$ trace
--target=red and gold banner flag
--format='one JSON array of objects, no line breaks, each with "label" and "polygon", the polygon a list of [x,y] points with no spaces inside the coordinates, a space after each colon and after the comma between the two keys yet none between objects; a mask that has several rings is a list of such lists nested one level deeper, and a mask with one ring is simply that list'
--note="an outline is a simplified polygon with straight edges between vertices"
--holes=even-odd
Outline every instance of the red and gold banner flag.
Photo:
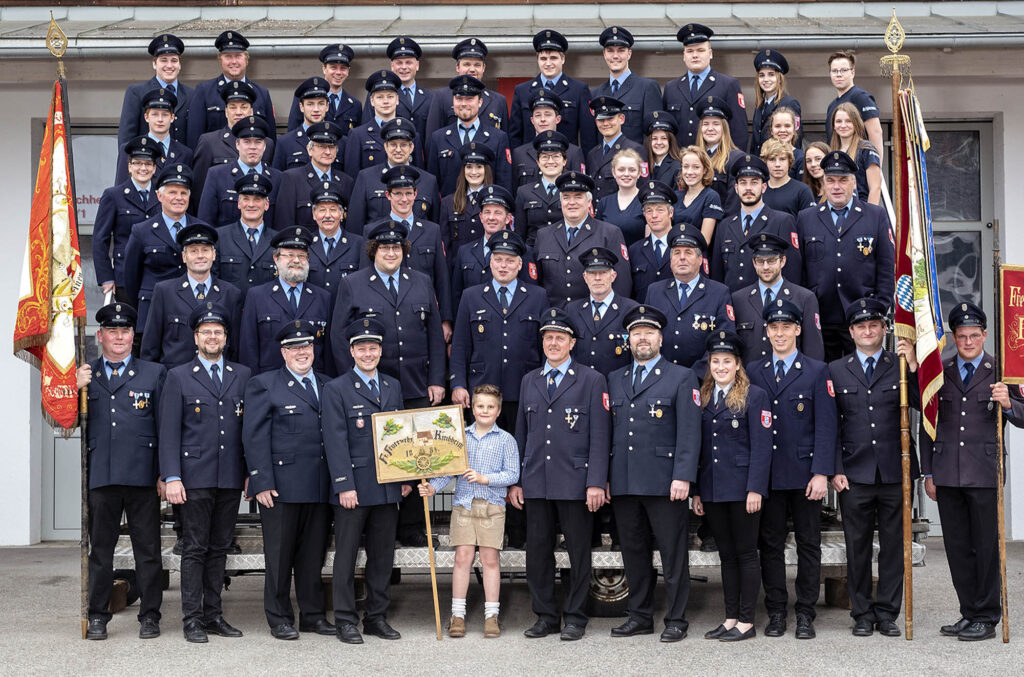
[{"label": "red and gold banner flag", "polygon": [[28,239],[22,271],[20,293],[14,332],[14,354],[39,368],[41,373],[42,409],[48,422],[67,431],[77,426],[78,406],[76,344],[77,326],[85,322],[86,310],[70,161],[69,140],[63,95],[63,81],[56,80],[40,156],[32,203]]},{"label": "red and gold banner flag", "polygon": [[1000,296],[1001,306],[1000,311],[1001,322],[1000,333],[997,339],[1000,343],[999,353],[1001,361],[1000,372],[1004,383],[1024,385],[1024,266],[1004,264],[1000,266]]}]

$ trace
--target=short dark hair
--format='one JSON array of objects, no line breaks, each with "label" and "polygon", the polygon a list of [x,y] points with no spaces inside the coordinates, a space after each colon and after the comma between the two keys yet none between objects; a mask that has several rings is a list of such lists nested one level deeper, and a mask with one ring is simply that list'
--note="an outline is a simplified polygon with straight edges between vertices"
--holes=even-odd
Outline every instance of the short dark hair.
[{"label": "short dark hair", "polygon": [[853,52],[849,50],[840,50],[831,54],[828,59],[828,63],[831,67],[832,62],[837,59],[848,59],[851,65],[851,68],[855,67],[855,56]]},{"label": "short dark hair", "polygon": [[498,402],[500,407],[502,403],[502,394],[500,389],[498,386],[491,384],[482,384],[475,387],[473,391],[473,399],[475,402],[476,396],[483,395],[494,397]]}]

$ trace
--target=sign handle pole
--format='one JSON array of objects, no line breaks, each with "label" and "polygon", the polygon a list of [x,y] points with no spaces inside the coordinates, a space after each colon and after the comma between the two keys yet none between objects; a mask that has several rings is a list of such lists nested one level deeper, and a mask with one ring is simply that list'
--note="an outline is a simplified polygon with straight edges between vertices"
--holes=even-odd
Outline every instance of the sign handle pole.
[{"label": "sign handle pole", "polygon": [[[440,616],[434,551],[431,526],[429,498],[425,495],[423,498],[427,543],[429,557],[430,573],[437,640],[441,641],[442,637],[441,620]],[[422,479],[421,484],[427,484],[427,479]]]},{"label": "sign handle pole", "polygon": [[[997,405],[996,429],[997,435],[997,510],[998,544],[1002,625],[1002,639],[1005,644],[1010,641],[1007,590],[1004,497],[1004,482],[1005,478],[1004,461],[1003,416],[1002,405]],[[994,303],[995,325],[998,329],[995,344],[995,361],[996,381],[1001,381],[1003,377],[1001,360],[1002,356],[1004,327],[1003,322],[1002,275],[999,222],[997,218],[993,223],[993,243]]]}]

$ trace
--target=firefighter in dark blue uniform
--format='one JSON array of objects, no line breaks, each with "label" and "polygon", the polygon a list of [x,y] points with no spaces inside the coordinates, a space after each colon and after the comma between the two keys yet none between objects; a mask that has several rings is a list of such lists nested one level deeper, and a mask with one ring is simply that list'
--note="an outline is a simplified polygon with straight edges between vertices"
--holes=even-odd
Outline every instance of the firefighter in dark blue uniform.
[{"label": "firefighter in dark blue uniform", "polygon": [[360,318],[348,326],[345,332],[355,367],[327,384],[323,393],[326,449],[335,519],[335,553],[333,574],[334,608],[338,639],[344,643],[360,645],[363,641],[357,627],[358,617],[354,587],[357,554],[365,536],[366,563],[365,568],[366,594],[363,622],[365,632],[387,640],[400,639],[400,634],[387,623],[386,614],[390,601],[390,581],[393,563],[399,503],[410,487],[396,483],[377,483],[371,415],[378,412],[400,410],[403,405],[401,383],[378,370],[385,327],[374,319]]},{"label": "firefighter in dark blue uniform", "polygon": [[[675,189],[681,170],[681,163],[679,159],[673,157],[666,150],[665,154],[661,159],[656,161],[652,143],[648,142],[645,148],[649,149],[650,160],[655,162],[649,166],[649,178],[660,181]],[[643,130],[645,138],[649,139],[654,132],[664,132],[667,138],[665,143],[668,143],[678,135],[678,124],[672,115],[662,110],[654,110],[645,117]]]},{"label": "firefighter in dark blue uniform", "polygon": [[[902,603],[904,566],[902,545],[903,517],[900,418],[900,371],[898,354],[882,349],[886,331],[887,305],[879,300],[867,298],[856,301],[847,312],[849,330],[856,346],[855,353],[830,363],[829,368],[836,396],[840,428],[832,486],[838,493],[846,546],[847,576],[854,636],[870,636],[876,628],[885,636],[900,636],[896,623]],[[879,544],[877,592],[872,596],[872,546],[877,522]],[[899,339],[899,353],[906,356],[910,373],[914,373],[918,366],[913,345],[905,339]],[[919,389],[915,384],[908,388],[909,405],[919,409]],[[911,449],[911,482],[919,475],[916,453]]]},{"label": "firefighter in dark blue uniform", "polygon": [[[415,79],[421,65],[422,49],[413,39],[406,36],[393,38],[386,49],[390,70],[397,76],[396,91],[398,95],[396,114],[413,122],[416,128],[418,138],[425,143],[429,136],[427,125],[428,117],[433,107],[434,91],[417,86]],[[363,124],[370,122],[374,114],[371,95],[365,103],[363,109]],[[424,147],[417,147],[413,162],[418,167],[424,167]]]},{"label": "firefighter in dark blue uniform", "polygon": [[530,122],[531,112],[530,103],[532,95],[541,88],[546,89],[561,100],[561,121],[556,130],[565,135],[570,142],[577,144],[587,153],[598,141],[590,109],[590,89],[585,83],[564,74],[565,54],[568,50],[568,42],[562,34],[554,30],[544,29],[533,36],[533,46],[537,54],[540,72],[534,79],[515,85],[510,117],[509,134],[512,148],[532,140],[535,134],[533,126]]},{"label": "firefighter in dark blue uniform", "polygon": [[342,131],[334,122],[320,122],[311,125],[304,131],[304,137],[307,141],[306,150],[308,158],[305,164],[287,170],[281,175],[274,210],[274,222],[280,229],[297,224],[313,231],[316,226],[312,213],[312,204],[309,193],[327,182],[334,184],[345,203],[349,202],[353,189],[353,179],[339,169],[335,159],[338,155],[338,145]]},{"label": "firefighter in dark blue uniform", "polygon": [[[477,38],[466,38],[455,45],[452,50],[452,57],[456,62],[456,75],[469,75],[482,81],[486,65],[488,49],[483,41]],[[457,122],[457,117],[453,105],[453,97],[450,88],[440,88],[432,92],[433,100],[426,124],[427,139],[436,130]],[[508,130],[508,104],[504,95],[486,87],[481,93],[482,100],[479,113],[482,123],[504,131]]]},{"label": "firefighter in dark blue uniform", "polygon": [[785,279],[781,274],[786,265],[790,242],[774,234],[762,232],[750,236],[743,245],[743,253],[751,258],[758,281],[732,293],[733,305],[736,318],[736,330],[743,342],[743,363],[749,366],[769,357],[773,351],[767,335],[767,325],[763,318],[763,309],[777,299],[787,299],[802,310],[801,332],[797,339],[797,346],[801,353],[819,361],[824,361],[824,348],[821,336],[818,301],[812,292]]},{"label": "firefighter in dark blue uniform", "polygon": [[272,139],[276,134],[276,124],[274,108],[269,92],[266,88],[247,78],[246,73],[249,62],[248,48],[250,43],[246,38],[236,31],[224,31],[216,39],[214,44],[219,53],[218,58],[222,71],[220,75],[197,85],[190,99],[187,132],[187,142],[190,147],[196,148],[202,134],[220,129],[223,123],[224,113],[224,103],[218,91],[227,83],[236,82],[244,82],[251,85],[256,95],[253,102],[253,113],[266,121],[272,131]]},{"label": "firefighter in dark blue uniform", "polygon": [[[528,144],[533,152],[531,156],[524,155],[524,162],[533,162],[532,174],[528,174],[524,166],[521,173],[534,183],[522,183],[516,190],[516,212],[514,226],[524,239],[527,245],[531,247],[535,244],[537,232],[543,228],[555,226],[563,220],[560,197],[556,182],[567,165],[566,160],[569,144],[565,136],[554,130],[546,130],[541,132]],[[580,152],[580,168],[585,166]]]},{"label": "firefighter in dark blue uniform", "polygon": [[214,276],[236,286],[244,297],[250,288],[272,280],[278,275],[270,243],[274,232],[265,225],[264,217],[269,205],[269,195],[273,185],[264,175],[257,175],[240,177],[235,185],[238,196],[240,220],[217,229],[217,256],[214,262]]},{"label": "firefighter in dark blue uniform", "polygon": [[584,151],[556,129],[561,119],[562,101],[548,90],[540,89],[532,93],[529,101],[530,109],[529,121],[534,131],[533,139],[513,148],[512,155],[513,188],[517,194],[524,187],[540,182],[543,175],[550,172],[543,172],[538,158],[537,137],[545,135],[549,142],[556,137],[563,141],[563,165],[554,172],[554,177],[568,170],[586,173],[586,163]]},{"label": "firefighter in dark blue uniform", "polygon": [[[509,488],[509,501],[516,509],[526,507],[526,574],[537,622],[523,634],[530,639],[560,632],[562,640],[571,641],[582,639],[588,620],[585,609],[591,570],[591,538],[593,515],[606,501],[611,430],[606,377],[570,358],[577,332],[564,311],[552,307],[544,312],[539,329],[545,361],[541,368],[527,372],[521,383],[515,436],[523,463],[519,484]],[[560,610],[555,595],[555,569],[556,523],[560,524],[571,566],[564,602]]]},{"label": "firefighter in dark blue uniform", "polygon": [[728,287],[708,278],[702,273],[703,255],[707,245],[698,228],[685,225],[670,241],[670,267],[673,278],[654,283],[648,287],[645,303],[662,311],[668,319],[664,331],[665,340],[662,353],[669,361],[691,368],[704,354],[708,336],[715,331],[735,331],[734,314]]},{"label": "firefighter in dark blue uniform", "polygon": [[102,307],[95,315],[100,328],[96,336],[101,352],[101,357],[77,369],[78,388],[88,387],[88,427],[89,575],[87,639],[102,640],[107,638],[107,624],[111,618],[109,604],[113,581],[113,557],[121,527],[122,513],[126,514],[133,549],[141,599],[139,608],[140,638],[149,639],[159,636],[160,607],[162,602],[158,476],[157,417],[166,370],[159,364],[132,358],[133,328],[136,323],[136,310],[128,304],[117,302]]},{"label": "firefighter in dark blue uniform", "polygon": [[797,228],[804,260],[804,285],[817,296],[821,310],[821,324],[827,359],[836,359],[854,348],[845,323],[845,312],[856,299],[871,296],[887,303],[892,299],[894,291],[895,249],[887,214],[883,208],[865,202],[856,197],[856,163],[842,151],[832,151],[820,161],[824,172],[826,203],[802,210],[797,216]]},{"label": "firefighter in dark blue uniform", "polygon": [[[194,156],[191,148],[173,137],[174,112],[177,100],[174,94],[163,88],[155,88],[145,93],[142,97],[141,104],[147,124],[147,133],[139,138],[148,138],[149,142],[156,146],[156,156],[157,172],[159,173],[168,162],[192,165]],[[129,142],[119,144],[114,183],[121,184],[129,178],[128,157],[126,149]]]},{"label": "firefighter in dark blue uniform", "polygon": [[662,92],[659,84],[654,80],[637,75],[632,72],[629,65],[634,41],[633,35],[625,28],[618,26],[610,26],[599,35],[599,42],[602,47],[604,59],[609,68],[609,77],[591,90],[592,100],[602,96],[610,96],[622,102],[622,111],[626,118],[621,130],[624,136],[638,144],[642,144],[644,140],[644,122],[646,115],[652,111],[660,110],[662,102]]},{"label": "firefighter in dark blue uniform", "polygon": [[181,57],[186,48],[183,41],[172,34],[166,33],[154,37],[148,46],[148,51],[153,60],[154,76],[146,81],[131,85],[126,89],[118,129],[118,145],[122,146],[133,138],[146,134],[148,130],[142,99],[147,93],[155,89],[163,88],[176,96],[176,104],[173,109],[175,119],[172,124],[171,131],[172,138],[180,143],[187,145],[187,132],[188,110],[193,89],[178,81],[181,68]]},{"label": "firefighter in dark blue uniform", "polygon": [[[270,204],[265,219],[269,227],[275,228],[272,216],[277,197],[277,192],[281,182],[281,173],[264,162],[266,141],[272,132],[261,118],[251,116],[236,123],[231,130],[238,152],[238,158],[234,163],[221,164],[210,168],[203,185],[197,215],[201,220],[219,227],[239,219],[238,194],[233,188],[240,177],[261,174],[271,181],[272,189],[268,197]],[[285,227],[295,224],[280,224]]]},{"label": "firefighter in dark blue uniform", "polygon": [[633,298],[640,301],[646,299],[647,291],[652,284],[672,278],[670,244],[673,237],[679,230],[672,225],[676,195],[674,190],[668,185],[652,178],[639,183],[639,199],[642,206],[649,234],[629,247],[629,258],[632,281],[632,290]]},{"label": "firefighter in dark blue uniform", "polygon": [[[324,47],[319,54],[319,59],[322,64],[323,77],[327,82],[329,89],[327,97],[328,107],[324,119],[337,125],[341,130],[342,136],[346,136],[354,127],[358,126],[362,118],[362,107],[356,98],[342,88],[349,75],[351,63],[355,56],[351,47],[343,44],[332,44]],[[300,99],[294,98],[287,122],[289,131],[299,128],[303,122],[303,114],[299,107]]]},{"label": "firefighter in dark blue uniform", "polygon": [[169,369],[194,360],[197,347],[189,319],[194,309],[209,303],[216,303],[226,315],[231,336],[224,354],[228,357],[236,356],[240,339],[239,331],[242,301],[242,294],[234,285],[214,278],[211,272],[216,253],[217,231],[206,224],[194,224],[180,230],[177,240],[187,271],[184,276],[159,282],[155,286],[141,345],[140,357],[145,360],[159,362]]},{"label": "firefighter in dark blue uniform", "polygon": [[[295,90],[295,98],[300,101],[300,107],[303,117],[301,124],[277,139],[272,166],[280,171],[303,166],[309,163],[310,157],[307,149],[309,142],[307,135],[309,126],[326,121],[326,113],[329,108],[329,86],[325,78],[313,77],[302,82]],[[345,146],[344,137],[345,130],[340,127],[336,127],[338,137],[335,142],[338,149],[334,163],[337,170],[341,172]]]},{"label": "firefighter in dark blue uniform", "polygon": [[623,318],[639,304],[628,297],[616,295],[612,288],[616,275],[615,267],[619,259],[614,253],[602,247],[593,247],[578,255],[583,268],[582,276],[589,290],[589,296],[569,302],[566,312],[577,331],[576,345],[573,352],[574,358],[580,363],[591,367],[607,377],[612,371],[620,369],[631,361],[627,334],[623,331]]},{"label": "firefighter in dark blue uniform", "polygon": [[[795,135],[793,145],[798,149],[802,149],[803,130],[800,124],[801,108],[799,101],[785,92],[785,76],[789,71],[788,61],[779,51],[771,49],[762,49],[753,59],[755,71],[759,82],[755,86],[758,92],[756,106],[753,114],[752,131],[749,151],[751,155],[761,155],[761,145],[772,137],[771,122],[773,113],[780,107],[788,108],[794,112]],[[766,74],[765,78],[774,83],[774,88],[769,98],[765,96],[764,88],[760,83],[763,70]]]},{"label": "firefighter in dark blue uniform", "polygon": [[624,565],[629,584],[628,619],[610,631],[613,637],[653,633],[653,595],[657,580],[650,565],[652,553],[651,534],[657,540],[665,581],[667,606],[661,642],[676,642],[686,637],[688,625],[685,615],[689,591],[688,532],[687,526],[691,485],[696,481],[702,439],[694,433],[701,425],[699,384],[694,371],[662,359],[660,348],[667,317],[656,308],[639,304],[621,318],[619,327],[627,332],[631,358],[625,368],[618,367],[607,376],[612,417],[613,439],[608,476],[609,492],[618,527]]},{"label": "firefighter in dark blue uniform", "polygon": [[221,599],[221,590],[225,574],[226,557],[230,549],[246,472],[242,446],[242,426],[245,388],[251,372],[243,365],[227,361],[224,352],[229,340],[237,340],[228,307],[208,300],[194,307],[188,319],[198,353],[191,361],[168,371],[160,404],[159,452],[160,474],[166,484],[167,499],[182,510],[183,548],[181,563],[181,592],[184,633],[187,642],[207,643],[209,634],[239,638],[243,634],[224,620]]},{"label": "firefighter in dark blue uniform", "polygon": [[365,241],[361,236],[342,231],[341,226],[345,219],[345,202],[339,184],[324,182],[313,189],[309,197],[312,206],[312,215],[317,229],[310,247],[309,283],[329,291],[332,311],[334,306],[340,280],[349,274],[369,265],[365,250]]},{"label": "firefighter in dark blue uniform", "polygon": [[680,147],[696,145],[700,136],[700,124],[696,108],[697,103],[711,96],[719,97],[725,101],[731,113],[729,124],[730,135],[737,149],[747,148],[747,122],[744,99],[738,79],[713,70],[710,65],[712,54],[710,39],[714,34],[713,30],[700,24],[693,23],[686,25],[679,30],[676,37],[684,46],[684,63],[687,69],[687,74],[666,84],[663,98],[664,108],[676,117],[679,130],[678,139]]},{"label": "firefighter in dark blue uniform", "polygon": [[642,162],[646,162],[646,152],[643,145],[632,140],[621,131],[626,117],[621,100],[608,96],[600,96],[591,100],[591,109],[599,135],[598,143],[588,152],[586,162],[587,174],[594,179],[595,187],[593,193],[593,199],[595,203],[604,196],[614,194],[618,191],[618,185],[612,173],[614,156],[619,152],[628,149],[636,151]]},{"label": "firefighter in dark blue uniform", "polygon": [[324,374],[314,371],[314,345],[321,328],[309,321],[297,319],[283,325],[276,334],[282,367],[251,376],[245,389],[242,439],[248,471],[247,495],[257,501],[261,520],[265,565],[264,605],[266,617],[273,637],[283,640],[298,639],[290,593],[293,571],[301,631],[329,635],[335,634],[335,627],[326,620],[321,570],[326,556],[331,521],[329,473],[322,432],[321,400],[328,379]]},{"label": "firefighter in dark blue uniform", "polygon": [[[396,118],[401,81],[395,73],[381,70],[372,74],[366,79],[365,88],[368,93],[368,104],[372,104],[372,111],[367,118],[364,114],[364,121],[350,132],[346,138],[345,151],[343,162],[344,171],[354,179],[366,168],[386,163],[387,159],[381,135],[383,124]],[[423,150],[418,147],[413,150],[413,164],[422,166]]]},{"label": "firefighter in dark blue uniform", "polygon": [[281,367],[281,354],[275,338],[282,327],[299,320],[313,324],[317,329],[315,352],[315,365],[319,371],[331,377],[334,372],[334,364],[328,344],[331,316],[331,298],[327,291],[309,283],[309,251],[313,238],[305,228],[293,227],[276,233],[270,243],[274,250],[274,262],[278,271],[278,277],[261,285],[249,288],[245,298],[240,333],[243,338],[239,347],[239,360],[257,374]]},{"label": "firefighter in dark blue uniform", "polygon": [[785,547],[788,533],[787,519],[792,519],[797,551],[796,600],[796,639],[815,638],[814,620],[821,579],[821,537],[820,522],[821,502],[827,492],[829,476],[834,474],[838,434],[834,387],[826,364],[800,353],[796,345],[802,319],[800,309],[788,300],[779,299],[764,310],[764,319],[768,324],[768,335],[773,347],[772,357],[749,365],[750,382],[766,391],[772,402],[773,448],[769,497],[763,504],[760,531],[761,566],[766,608],[770,619],[763,634],[769,637],[783,636],[786,629],[787,601]]},{"label": "firefighter in dark blue uniform", "polygon": [[124,253],[134,224],[155,216],[159,213],[161,205],[158,199],[154,180],[158,151],[149,137],[139,137],[129,142],[125,149],[126,163],[130,178],[105,190],[101,196],[94,222],[93,237],[93,259],[97,282],[105,293],[113,291],[117,300],[128,302],[124,274]]}]

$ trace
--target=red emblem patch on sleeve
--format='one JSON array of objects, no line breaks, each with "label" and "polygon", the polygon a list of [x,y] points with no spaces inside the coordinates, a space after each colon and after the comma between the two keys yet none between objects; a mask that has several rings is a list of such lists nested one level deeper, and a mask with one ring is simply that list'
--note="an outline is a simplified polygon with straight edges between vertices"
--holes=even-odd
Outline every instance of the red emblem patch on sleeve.
[{"label": "red emblem patch on sleeve", "polygon": [[641,176],[645,178],[649,176],[649,162],[641,162]]},{"label": "red emblem patch on sleeve", "polygon": [[800,116],[795,116],[795,130],[799,130],[800,128],[801,120]]},{"label": "red emblem patch on sleeve", "polygon": [[821,331],[820,315],[819,313],[815,313],[815,324],[817,329]]},{"label": "red emblem patch on sleeve", "polygon": [[699,389],[692,389],[692,399],[696,406],[701,407],[701,397]]},{"label": "red emblem patch on sleeve", "polygon": [[591,217],[595,217],[595,211],[593,203],[592,202],[589,208],[588,207],[588,212]]},{"label": "red emblem patch on sleeve", "polygon": [[799,240],[798,233],[791,231],[790,236],[792,245],[795,249],[799,249]]},{"label": "red emblem patch on sleeve", "polygon": [[702,269],[705,275],[709,275],[709,263],[707,258],[704,258],[702,264]]},{"label": "red emblem patch on sleeve", "polygon": [[767,429],[771,427],[772,421],[772,415],[770,411],[766,410],[762,410],[761,415],[761,423],[763,427]]},{"label": "red emblem patch on sleeve", "polygon": [[726,304],[726,309],[727,315],[731,321],[735,321],[735,318],[733,306],[730,304]]},{"label": "red emblem patch on sleeve", "polygon": [[1019,390],[1021,396],[1024,397],[1024,384],[1018,386]]},{"label": "red emblem patch on sleeve", "polygon": [[581,162],[580,165],[580,172],[586,174],[586,164],[583,162]]},{"label": "red emblem patch on sleeve", "polygon": [[737,100],[738,104],[741,108],[745,110],[745,100],[743,95],[742,92],[738,92],[737,95]]},{"label": "red emblem patch on sleeve", "polygon": [[827,390],[830,396],[834,398],[835,398],[835,394],[833,382],[831,379],[827,379]]},{"label": "red emblem patch on sleeve", "polygon": [[608,392],[602,392],[602,404],[606,411],[610,411],[610,401]]},{"label": "red emblem patch on sleeve", "polygon": [[511,152],[509,148],[505,149],[506,158],[507,162],[511,165]]},{"label": "red emblem patch on sleeve", "polygon": [[537,263],[531,262],[528,265],[528,272],[531,279],[537,280],[538,276],[538,272],[536,264]]},{"label": "red emblem patch on sleeve", "polygon": [[628,249],[624,243],[620,244],[620,249],[622,256],[625,261],[629,261]]}]

